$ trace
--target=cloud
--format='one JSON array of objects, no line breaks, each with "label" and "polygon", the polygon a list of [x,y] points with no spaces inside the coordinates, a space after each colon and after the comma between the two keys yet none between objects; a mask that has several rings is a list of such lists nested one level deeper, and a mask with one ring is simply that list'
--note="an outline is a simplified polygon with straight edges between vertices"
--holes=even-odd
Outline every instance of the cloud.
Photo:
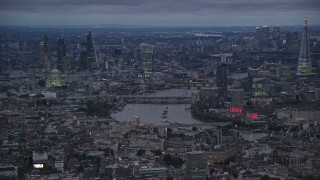
[{"label": "cloud", "polygon": [[320,0],[0,0],[0,9],[17,9],[27,11],[31,9],[36,9],[40,10],[47,9],[58,9],[62,7],[75,7],[79,6],[86,7],[93,7],[95,6],[108,7],[118,6],[123,8],[127,8],[129,7],[133,9],[142,10],[151,12],[156,11],[161,11],[166,12],[168,11],[191,12],[189,11],[216,10],[245,11],[270,10],[276,9],[285,11],[290,10],[301,10],[320,11]]},{"label": "cloud", "polygon": [[166,20],[165,18],[169,18],[168,21],[174,19],[181,20],[195,19],[200,18],[199,20],[210,18],[216,19],[221,18],[225,18],[235,16],[234,18],[267,16],[280,18],[285,16],[288,18],[299,15],[320,17],[320,0],[0,0],[0,14],[9,17],[20,15],[34,17],[39,16],[56,18],[52,16],[60,17],[63,16],[68,17],[85,15],[98,19],[103,19],[98,16],[109,16],[105,19],[112,17],[127,20],[140,18],[145,19]]},{"label": "cloud", "polygon": [[147,0],[0,0],[1,5],[14,6],[26,6],[24,7],[31,6],[38,6],[36,5],[45,6],[53,6],[78,5],[124,5],[129,6],[138,5],[146,1]]}]

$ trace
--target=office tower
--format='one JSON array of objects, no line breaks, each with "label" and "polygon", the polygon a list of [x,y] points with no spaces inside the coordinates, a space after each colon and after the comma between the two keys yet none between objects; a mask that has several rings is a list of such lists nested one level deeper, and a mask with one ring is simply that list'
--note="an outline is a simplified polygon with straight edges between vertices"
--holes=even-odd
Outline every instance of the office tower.
[{"label": "office tower", "polygon": [[244,103],[244,90],[241,88],[236,88],[238,89],[234,89],[230,90],[231,94],[231,104],[237,106],[243,107]]},{"label": "office tower", "polygon": [[57,66],[58,70],[62,71],[62,72],[66,70],[67,68],[67,64],[68,66],[67,62],[66,53],[66,46],[63,38],[59,38],[57,42]]},{"label": "office tower", "polygon": [[96,52],[94,45],[94,41],[93,36],[90,30],[89,33],[87,36],[87,69],[91,70],[98,69],[99,67],[98,60]]},{"label": "office tower", "polygon": [[155,49],[154,46],[155,45],[147,44],[142,43],[141,45],[140,43],[141,60],[142,66],[144,71],[147,72],[153,71],[154,69],[153,65]]},{"label": "office tower", "polygon": [[297,74],[299,76],[307,76],[312,74],[312,63],[310,53],[310,47],[308,35],[307,22],[307,18],[305,18],[304,21],[304,30],[302,36],[300,47],[299,57],[298,61]]},{"label": "office tower", "polygon": [[82,50],[80,53],[79,64],[79,69],[82,70],[87,70],[88,68],[88,64],[87,60],[88,54],[86,50]]},{"label": "office tower", "polygon": [[265,25],[266,26],[257,26],[256,29],[256,39],[260,41],[261,40],[268,40],[269,38],[269,26]]},{"label": "office tower", "polygon": [[285,40],[287,44],[292,42],[292,32],[287,32],[285,35]]},{"label": "office tower", "polygon": [[259,42],[261,40],[262,34],[262,28],[259,26],[257,26],[256,29],[256,38]]},{"label": "office tower", "polygon": [[95,52],[94,51],[94,46],[93,37],[91,31],[89,31],[89,34],[87,36],[87,51],[91,53]]},{"label": "office tower", "polygon": [[281,31],[279,26],[274,26],[272,29],[272,36],[273,44],[272,42],[273,49],[280,49],[282,46],[283,42],[280,40],[282,40],[281,35]]},{"label": "office tower", "polygon": [[49,43],[47,35],[44,35],[43,40],[44,41],[40,42],[40,64],[41,68],[45,69],[46,73],[49,73],[51,69],[51,64],[49,56]]},{"label": "office tower", "polygon": [[44,35],[43,42],[39,44],[42,45],[41,48],[41,65],[43,69],[45,66],[46,77],[47,75],[47,81],[46,83],[47,87],[50,87],[51,81],[50,82],[51,78],[51,62],[49,56],[49,43],[47,35]]},{"label": "office tower", "polygon": [[286,32],[285,38],[286,42],[285,40],[285,45],[286,49],[291,50],[289,51],[295,52],[299,51],[299,37],[298,32],[288,32],[287,34]]},{"label": "office tower", "polygon": [[206,171],[207,167],[207,158],[206,154],[200,151],[196,151],[194,152],[189,152],[187,153],[186,172],[186,179],[189,180],[202,180],[207,179]]},{"label": "office tower", "polygon": [[262,35],[261,33],[262,37],[261,38],[265,40],[268,40],[269,38],[269,26],[265,25],[266,26],[262,26]]},{"label": "office tower", "polygon": [[220,103],[221,103],[227,100],[227,75],[228,67],[226,63],[220,62],[218,65],[216,75],[216,82],[218,90],[218,98]]},{"label": "office tower", "polygon": [[256,27],[256,39],[258,40],[259,46],[264,47],[266,47],[268,45],[269,35],[269,26],[265,25],[266,26],[260,26]]},{"label": "office tower", "polygon": [[236,89],[232,89],[230,90],[231,96],[231,101],[230,112],[233,113],[239,113],[243,112],[244,100],[244,93],[243,95],[244,90],[240,88]]},{"label": "office tower", "polygon": [[272,29],[272,38],[275,40],[280,40],[281,35],[281,31],[279,26],[274,26]]},{"label": "office tower", "polygon": [[39,62],[38,62],[41,68],[44,68],[45,66],[44,50],[44,41],[43,40],[39,42]]}]

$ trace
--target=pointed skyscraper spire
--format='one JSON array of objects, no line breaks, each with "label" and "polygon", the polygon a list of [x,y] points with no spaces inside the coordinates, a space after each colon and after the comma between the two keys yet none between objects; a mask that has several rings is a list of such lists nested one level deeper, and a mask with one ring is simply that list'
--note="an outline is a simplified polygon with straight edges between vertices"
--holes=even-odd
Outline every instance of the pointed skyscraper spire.
[{"label": "pointed skyscraper spire", "polygon": [[299,55],[297,71],[297,75],[300,76],[305,76],[312,75],[312,63],[310,53],[310,47],[308,35],[307,17],[305,17],[304,22],[304,33],[303,31],[301,42]]}]

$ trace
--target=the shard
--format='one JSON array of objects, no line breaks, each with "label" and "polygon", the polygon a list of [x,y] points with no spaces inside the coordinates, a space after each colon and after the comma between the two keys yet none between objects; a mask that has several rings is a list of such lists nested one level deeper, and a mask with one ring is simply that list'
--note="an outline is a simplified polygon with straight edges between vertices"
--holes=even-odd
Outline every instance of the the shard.
[{"label": "the shard", "polygon": [[297,75],[300,76],[308,76],[313,74],[312,71],[312,63],[310,53],[310,47],[308,35],[307,18],[305,18],[304,21],[304,30],[302,36],[300,48],[298,63],[297,71]]}]

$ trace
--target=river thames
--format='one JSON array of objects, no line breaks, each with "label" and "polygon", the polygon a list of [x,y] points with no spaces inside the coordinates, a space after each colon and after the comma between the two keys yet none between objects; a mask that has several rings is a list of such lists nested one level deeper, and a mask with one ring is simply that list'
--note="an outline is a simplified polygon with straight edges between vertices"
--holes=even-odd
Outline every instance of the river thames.
[{"label": "river thames", "polygon": [[[124,106],[122,111],[119,111],[112,115],[115,120],[122,122],[132,121],[134,120],[134,116],[138,116],[140,118],[140,122],[146,124],[150,123],[157,125],[173,123],[188,124],[208,124],[193,118],[189,109],[191,104],[128,104]],[[190,97],[193,90],[187,89],[172,89],[166,90],[157,91],[154,93],[145,94],[145,96],[151,95],[156,96],[179,96]],[[255,133],[247,132],[240,132],[240,134],[245,140],[252,141],[256,141],[268,135],[267,133],[253,132]],[[162,115],[164,111],[167,111],[166,118],[163,118]]]},{"label": "river thames", "polygon": [[[189,109],[191,104],[127,104],[122,111],[119,111],[112,115],[116,121],[131,121],[135,118],[133,117],[137,115],[142,123],[162,124],[164,120],[165,121],[173,123],[175,122],[183,124],[191,124],[195,123],[198,124],[203,122],[197,120],[193,118]],[[188,89],[172,89],[168,90],[161,90],[154,93],[145,94],[146,97],[150,95],[155,96],[172,96],[191,97],[192,90]],[[162,113],[167,110],[166,118],[162,118]]]}]

